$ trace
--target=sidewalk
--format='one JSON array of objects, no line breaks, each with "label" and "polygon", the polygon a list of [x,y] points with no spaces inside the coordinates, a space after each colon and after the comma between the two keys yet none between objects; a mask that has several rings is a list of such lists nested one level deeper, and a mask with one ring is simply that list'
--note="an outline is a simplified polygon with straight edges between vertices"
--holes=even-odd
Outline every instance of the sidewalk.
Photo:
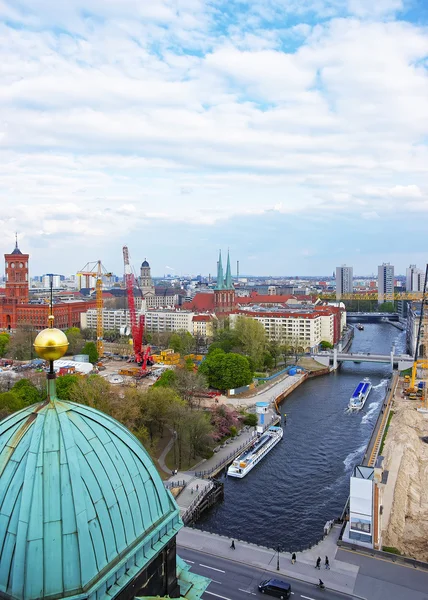
[{"label": "sidewalk", "polygon": [[[337,548],[336,544],[340,531],[340,526],[334,526],[328,536],[317,545],[310,549],[297,554],[297,560],[295,564],[291,565],[291,553],[280,553],[280,574],[311,583],[317,583],[320,577],[332,590],[349,594],[353,593],[359,569],[358,566],[335,559]],[[277,554],[275,550],[259,546],[235,539],[236,550],[231,550],[230,545],[230,538],[186,527],[179,531],[177,538],[177,545],[208,554],[270,571],[277,574]],[[322,561],[320,572],[315,567],[316,559],[319,555]],[[329,558],[330,570],[324,569],[324,561],[326,554]]]}]

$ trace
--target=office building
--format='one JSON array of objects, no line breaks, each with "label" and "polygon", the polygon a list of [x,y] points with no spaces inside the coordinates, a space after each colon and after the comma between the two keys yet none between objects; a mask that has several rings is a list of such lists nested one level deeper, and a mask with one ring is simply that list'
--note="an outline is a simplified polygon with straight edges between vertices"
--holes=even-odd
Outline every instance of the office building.
[{"label": "office building", "polygon": [[378,267],[378,300],[379,304],[388,301],[393,301],[394,297],[394,266],[389,263],[384,263]]},{"label": "office building", "polygon": [[343,294],[353,294],[353,268],[345,265],[336,268],[336,295],[337,299],[341,298]]},{"label": "office building", "polygon": [[406,270],[406,292],[422,292],[424,284],[425,274],[421,269],[416,268],[416,265],[410,265]]}]

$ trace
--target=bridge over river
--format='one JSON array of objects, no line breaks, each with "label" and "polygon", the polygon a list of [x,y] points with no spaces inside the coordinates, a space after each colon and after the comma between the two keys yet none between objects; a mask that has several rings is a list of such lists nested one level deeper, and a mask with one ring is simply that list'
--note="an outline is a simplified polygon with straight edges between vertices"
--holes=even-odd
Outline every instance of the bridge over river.
[{"label": "bridge over river", "polygon": [[350,362],[359,363],[363,362],[370,363],[390,363],[392,371],[395,367],[400,371],[413,367],[413,357],[407,354],[395,354],[394,349],[389,354],[365,353],[360,352],[356,353],[352,353],[338,352],[337,348],[332,351],[322,351],[311,355],[316,361],[326,366],[331,366],[336,370],[339,362]]},{"label": "bridge over river", "polygon": [[377,322],[386,320],[395,322],[399,320],[399,313],[375,312],[347,312],[347,322],[358,322],[363,323],[372,322]]}]

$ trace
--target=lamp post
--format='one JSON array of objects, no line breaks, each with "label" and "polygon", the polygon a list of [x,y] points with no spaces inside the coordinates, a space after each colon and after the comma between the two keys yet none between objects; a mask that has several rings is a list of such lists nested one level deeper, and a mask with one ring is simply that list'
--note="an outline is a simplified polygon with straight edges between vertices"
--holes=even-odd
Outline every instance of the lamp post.
[{"label": "lamp post", "polygon": [[280,569],[280,546],[278,543],[277,550],[277,571],[281,570]]}]

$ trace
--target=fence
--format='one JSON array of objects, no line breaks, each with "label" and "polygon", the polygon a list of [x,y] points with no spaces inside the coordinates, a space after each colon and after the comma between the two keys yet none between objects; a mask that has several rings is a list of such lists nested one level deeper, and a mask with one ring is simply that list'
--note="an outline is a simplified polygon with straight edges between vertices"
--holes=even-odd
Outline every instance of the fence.
[{"label": "fence", "polygon": [[178,480],[180,481],[175,481],[169,482],[171,481],[165,481],[164,484],[165,488],[168,489],[180,487],[184,487],[186,485],[186,481],[184,480]]},{"label": "fence", "polygon": [[254,440],[254,438],[247,441],[242,443],[239,447],[234,449],[232,452],[227,455],[227,457],[220,461],[214,466],[208,470],[196,471],[194,472],[195,477],[199,477],[203,478],[208,477],[215,472],[220,470],[235,458],[242,450],[250,445]]}]

